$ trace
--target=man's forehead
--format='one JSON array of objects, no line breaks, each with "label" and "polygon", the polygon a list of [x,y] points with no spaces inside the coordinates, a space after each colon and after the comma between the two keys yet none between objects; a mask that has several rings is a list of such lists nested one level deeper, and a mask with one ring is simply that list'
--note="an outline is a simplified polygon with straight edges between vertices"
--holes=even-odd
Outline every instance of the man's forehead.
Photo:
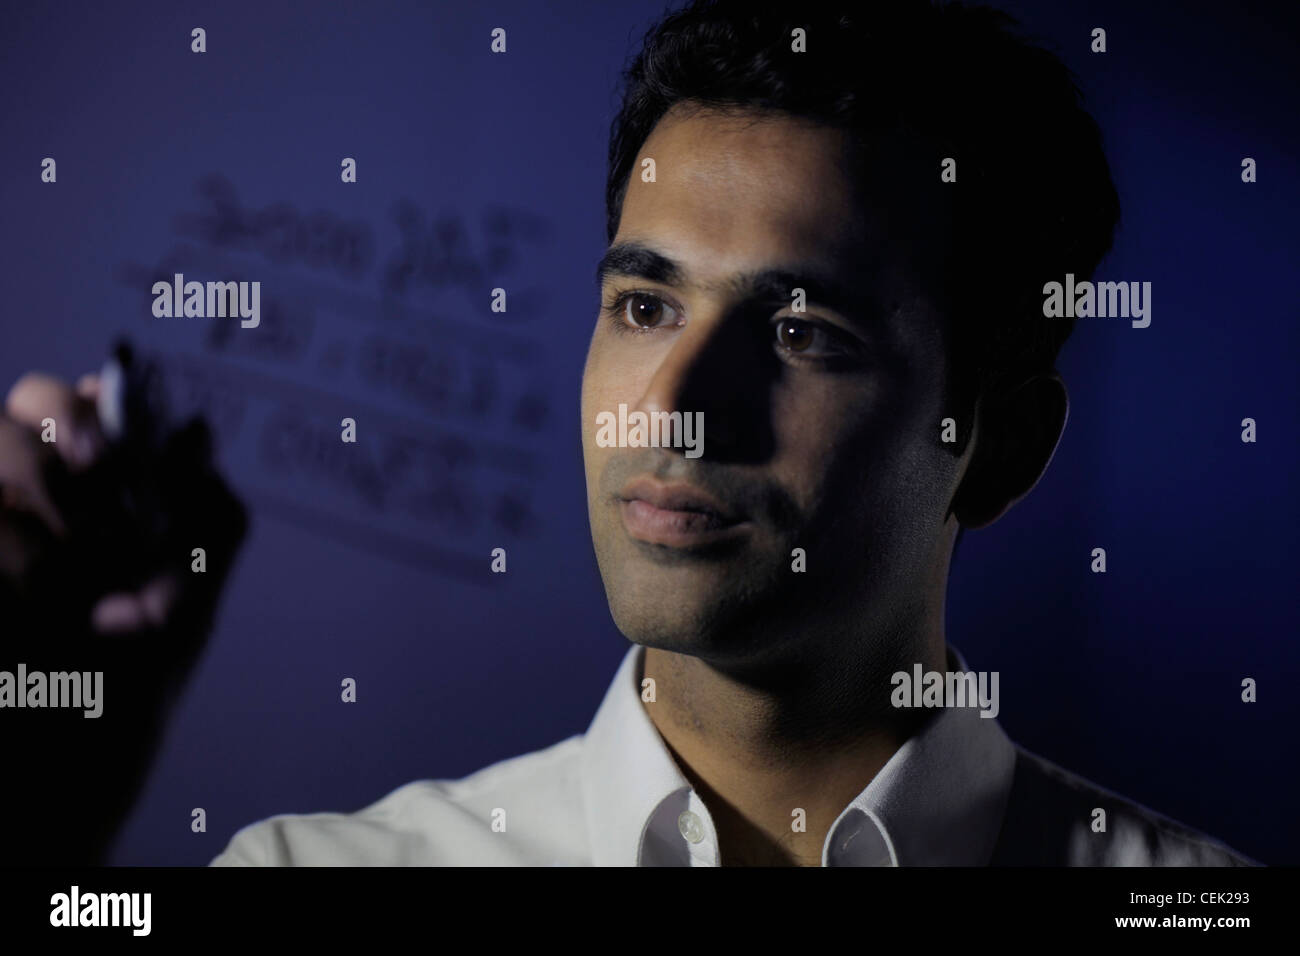
[{"label": "man's forehead", "polygon": [[[851,179],[845,134],[831,126],[773,111],[731,111],[694,107],[688,112],[669,112],[642,145],[629,176],[615,244],[633,237],[666,253],[689,270],[686,280],[703,285],[760,269],[812,267],[818,272],[897,271],[883,207]],[[652,179],[645,160],[654,160]]]},{"label": "man's forehead", "polygon": [[[883,239],[883,230],[872,228],[873,212],[852,201],[853,187],[844,167],[844,137],[840,131],[780,113],[702,110],[682,115],[669,114],[654,130],[637,156],[623,201],[620,236],[633,233],[676,243],[684,260],[700,264],[702,255],[712,265],[731,264],[722,272],[756,267],[756,257],[766,262],[820,262],[829,266],[847,252],[859,253],[872,244],[871,238]],[[653,160],[653,180],[646,160]]]}]

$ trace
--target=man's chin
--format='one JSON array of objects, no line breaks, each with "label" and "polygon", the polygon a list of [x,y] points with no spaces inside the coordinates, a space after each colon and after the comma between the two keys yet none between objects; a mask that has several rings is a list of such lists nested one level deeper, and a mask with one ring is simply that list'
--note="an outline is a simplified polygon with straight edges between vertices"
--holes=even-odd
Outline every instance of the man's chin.
[{"label": "man's chin", "polygon": [[766,642],[780,640],[773,626],[773,613],[788,593],[785,564],[772,553],[742,546],[729,553],[702,558],[697,554],[675,554],[673,549],[655,549],[655,555],[647,555],[645,547],[626,538],[596,552],[610,610],[619,631],[635,644],[717,660],[745,658]]},{"label": "man's chin", "polygon": [[637,602],[629,606],[611,602],[611,610],[616,626],[629,641],[650,648],[697,657],[715,663],[740,662],[762,654],[765,644],[781,640],[773,628],[764,628],[748,608],[735,606],[735,596],[727,595],[733,600],[721,599],[716,591],[708,595],[674,595],[656,603]]}]

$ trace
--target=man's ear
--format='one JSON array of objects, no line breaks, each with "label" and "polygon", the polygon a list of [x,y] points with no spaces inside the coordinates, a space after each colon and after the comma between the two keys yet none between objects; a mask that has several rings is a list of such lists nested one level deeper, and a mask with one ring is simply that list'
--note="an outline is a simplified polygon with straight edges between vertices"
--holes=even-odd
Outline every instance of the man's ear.
[{"label": "man's ear", "polygon": [[986,395],[977,407],[977,425],[971,461],[954,496],[952,510],[960,525],[967,528],[978,528],[990,525],[1033,489],[1051,461],[1068,417],[1068,394],[1060,375],[1053,371],[1034,375],[1009,388]]}]

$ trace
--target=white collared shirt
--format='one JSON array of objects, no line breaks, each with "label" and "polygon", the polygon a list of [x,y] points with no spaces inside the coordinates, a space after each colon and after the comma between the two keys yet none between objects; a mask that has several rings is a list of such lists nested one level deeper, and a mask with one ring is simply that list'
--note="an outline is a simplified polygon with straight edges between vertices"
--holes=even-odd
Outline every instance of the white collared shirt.
[{"label": "white collared shirt", "polygon": [[[458,780],[425,780],[406,784],[360,812],[276,816],[241,829],[211,865],[471,865],[720,866],[717,830],[707,807],[679,769],[641,702],[639,678],[645,648],[631,646],[587,731],[542,750],[505,760]],[[1089,783],[1016,746],[997,723],[973,707],[942,708],[910,737],[834,822],[821,849],[823,866],[1142,865],[1244,865],[1252,862],[1207,837]],[[950,669],[966,671],[965,661],[949,646]],[[1097,831],[1098,808],[1105,810],[1106,830]]]}]

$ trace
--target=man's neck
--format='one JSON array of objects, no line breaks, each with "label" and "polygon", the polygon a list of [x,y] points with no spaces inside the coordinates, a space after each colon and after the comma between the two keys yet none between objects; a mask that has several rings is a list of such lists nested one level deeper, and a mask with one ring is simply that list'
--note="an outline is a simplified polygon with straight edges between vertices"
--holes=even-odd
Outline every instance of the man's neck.
[{"label": "man's neck", "polygon": [[[722,865],[820,865],[825,838],[837,817],[913,733],[921,717],[889,707],[889,673],[879,673],[871,661],[844,661],[784,684],[777,693],[731,678],[697,657],[647,647],[642,676],[655,679],[656,701],[642,704],[681,769],[709,810],[717,827]],[[928,670],[944,670],[947,661],[942,634],[935,632],[916,657]]]}]

